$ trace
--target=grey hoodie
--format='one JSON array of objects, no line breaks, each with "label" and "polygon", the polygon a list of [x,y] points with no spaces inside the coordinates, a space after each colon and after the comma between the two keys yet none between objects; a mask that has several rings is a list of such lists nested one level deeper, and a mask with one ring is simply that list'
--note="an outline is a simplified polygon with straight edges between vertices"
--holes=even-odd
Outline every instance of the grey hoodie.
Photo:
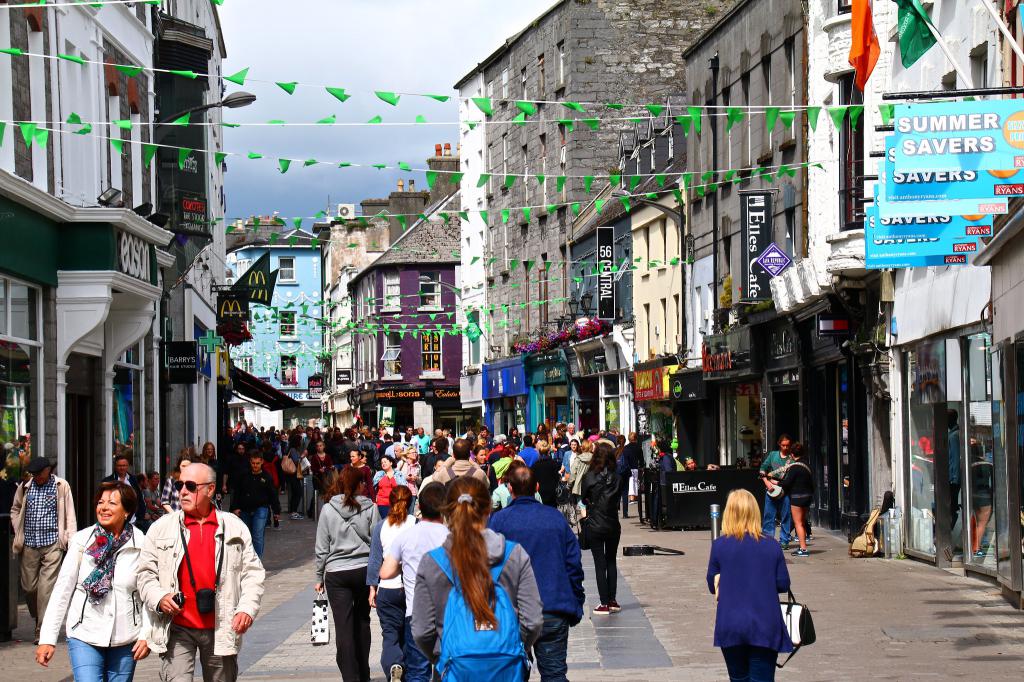
[{"label": "grey hoodie", "polygon": [[378,509],[368,498],[356,495],[357,509],[344,505],[344,495],[336,495],[322,508],[318,524],[315,546],[316,572],[318,582],[323,582],[325,573],[349,570],[365,567],[368,563],[373,526],[380,520]]},{"label": "grey hoodie", "polygon": [[593,457],[594,452],[581,452],[572,461],[570,472],[571,488],[571,493],[578,496],[581,495],[581,488],[583,476],[589,469],[590,462]]},{"label": "grey hoodie", "polygon": [[[412,617],[412,633],[416,644],[432,663],[436,663],[439,657],[445,610],[452,585],[435,560],[428,554],[422,558],[417,572],[414,596],[415,607]],[[524,646],[528,652],[542,632],[543,626],[542,604],[532,566],[528,555],[521,545],[516,544],[499,578],[499,583],[507,592],[519,618],[520,632]],[[505,537],[487,528],[483,532],[491,566],[498,564],[504,555]],[[450,535],[442,547],[449,549],[452,541]]]}]

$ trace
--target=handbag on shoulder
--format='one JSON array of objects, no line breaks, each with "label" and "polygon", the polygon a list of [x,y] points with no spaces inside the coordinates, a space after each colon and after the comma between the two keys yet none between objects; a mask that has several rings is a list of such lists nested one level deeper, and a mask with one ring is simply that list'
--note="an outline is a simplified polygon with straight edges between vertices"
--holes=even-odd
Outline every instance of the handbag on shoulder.
[{"label": "handbag on shoulder", "polygon": [[330,622],[328,610],[328,602],[325,593],[317,593],[314,599],[311,623],[311,642],[313,646],[318,646],[327,645],[330,641]]},{"label": "handbag on shoulder", "polygon": [[588,529],[588,521],[587,517],[581,517],[579,520],[579,524],[578,539],[581,551],[585,551],[590,550],[591,547]]},{"label": "handbag on shoulder", "polygon": [[779,669],[784,667],[800,648],[815,643],[816,639],[816,634],[810,610],[803,604],[798,603],[790,589],[787,601],[780,601],[780,606],[784,622],[795,649],[789,655],[781,664],[776,664]]}]

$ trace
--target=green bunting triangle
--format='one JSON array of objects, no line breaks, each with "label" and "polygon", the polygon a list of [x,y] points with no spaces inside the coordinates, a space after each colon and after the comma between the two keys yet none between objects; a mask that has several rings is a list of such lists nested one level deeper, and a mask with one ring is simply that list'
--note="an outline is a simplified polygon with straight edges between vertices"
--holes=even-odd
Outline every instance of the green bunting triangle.
[{"label": "green bunting triangle", "polygon": [[508,222],[510,218],[510,209],[503,209],[500,211],[501,217],[501,222],[504,224]]},{"label": "green bunting triangle", "polygon": [[226,160],[227,154],[223,152],[215,152],[214,157],[215,155],[215,165],[220,166]]},{"label": "green bunting triangle", "polygon": [[537,111],[537,107],[535,103],[528,101],[516,101],[516,107],[524,114],[530,116],[534,115]]},{"label": "green bunting triangle", "polygon": [[891,104],[879,104],[878,108],[883,126],[884,125],[890,125],[894,116],[895,105]]},{"label": "green bunting triangle", "polygon": [[249,70],[249,66],[231,75],[225,76],[224,80],[234,83],[240,86],[244,86]]},{"label": "green bunting triangle", "polygon": [[346,93],[344,88],[330,87],[326,87],[325,90],[331,95],[343,103],[348,100],[351,96]]},{"label": "green bunting triangle", "polygon": [[180,171],[184,169],[185,162],[192,152],[192,150],[187,148],[180,148],[178,151],[178,165]]},{"label": "green bunting triangle", "polygon": [[478,181],[476,187],[479,188],[483,187],[487,184],[491,177],[491,174],[483,173],[478,177]]},{"label": "green bunting triangle", "polygon": [[745,116],[744,110],[738,107],[729,107],[726,112],[727,118],[727,132],[730,131],[734,124],[743,120]]},{"label": "green bunting triangle", "polygon": [[190,115],[191,114],[187,113],[176,119],[171,122],[172,125],[187,126],[190,122]]},{"label": "green bunting triangle", "polygon": [[574,202],[569,206],[574,215],[577,217],[580,215],[581,209],[581,204],[578,202]]},{"label": "green bunting triangle", "polygon": [[701,134],[702,126],[701,122],[702,114],[702,107],[689,106],[688,109],[688,113],[691,120],[694,132],[699,135]]},{"label": "green bunting triangle", "polygon": [[767,130],[770,131],[774,129],[776,125],[780,111],[779,107],[769,107],[765,109],[765,125]]},{"label": "green bunting triangle", "polygon": [[393,106],[397,106],[399,102],[401,96],[393,92],[381,91],[375,91],[375,95],[381,100]]},{"label": "green bunting triangle", "polygon": [[585,109],[580,103],[576,102],[561,102],[562,105],[568,109],[582,113],[585,113]]},{"label": "green bunting triangle", "polygon": [[587,118],[585,119],[581,119],[584,124],[588,126],[592,130],[598,130],[600,127],[600,120],[596,118]]},{"label": "green bunting triangle", "polygon": [[621,203],[623,207],[626,212],[631,212],[631,205],[629,197],[619,197]]},{"label": "green bunting triangle", "polygon": [[556,178],[556,191],[560,193],[562,192],[565,186],[566,181],[567,177],[563,175]]},{"label": "green bunting triangle", "polygon": [[485,210],[480,210],[479,214],[483,222],[486,224],[488,223],[488,212]]},{"label": "green bunting triangle", "polygon": [[449,101],[450,96],[445,95],[429,94],[425,94],[424,96],[434,100],[440,102],[444,103]]},{"label": "green bunting triangle", "polygon": [[849,107],[849,116],[852,130],[856,132],[859,121],[864,109],[864,105],[854,105]]},{"label": "green bunting triangle", "polygon": [[170,74],[189,79],[194,80],[198,78],[198,73],[188,70],[169,70]]},{"label": "green bunting triangle", "polygon": [[407,171],[411,171],[411,167],[408,163],[404,162],[398,162],[397,165],[400,170]]},{"label": "green bunting triangle", "polygon": [[82,65],[86,65],[86,60],[78,56],[70,54],[59,54],[56,56],[60,59],[68,61]]},{"label": "green bunting triangle", "polygon": [[123,148],[124,140],[116,138],[111,138],[109,141],[111,146],[115,149],[118,155],[123,155]]},{"label": "green bunting triangle", "polygon": [[546,180],[546,176],[542,175],[536,175],[535,178],[537,180],[538,184],[542,186],[544,185]]},{"label": "green bunting triangle", "polygon": [[294,94],[295,89],[298,84],[297,82],[276,82],[276,85],[290,95]]},{"label": "green bunting triangle", "polygon": [[657,183],[660,188],[664,188],[666,183],[667,178],[665,174],[657,174],[655,177]]},{"label": "green bunting triangle", "polygon": [[640,176],[635,175],[630,177],[629,186],[629,191],[632,192],[641,183],[642,179]]},{"label": "green bunting triangle", "polygon": [[432,190],[436,181],[438,175],[436,171],[428,171],[425,173],[428,189]]},{"label": "green bunting triangle", "polygon": [[460,184],[464,176],[464,172],[457,172],[455,173],[451,173],[447,175],[447,180],[449,184],[456,185]]},{"label": "green bunting triangle", "polygon": [[817,123],[821,110],[821,106],[813,106],[807,108],[806,112],[809,126],[812,131],[816,131]]},{"label": "green bunting triangle", "polygon": [[142,153],[144,165],[147,169],[150,167],[152,160],[156,154],[157,148],[154,144],[144,143],[142,146]]},{"label": "green bunting triangle", "polygon": [[511,189],[514,185],[516,180],[516,176],[512,175],[506,175],[503,180],[503,184],[506,189]]},{"label": "green bunting triangle", "polygon": [[336,115],[333,114],[328,117],[323,118],[315,122],[321,125],[331,125],[336,123]]},{"label": "green bunting triangle", "polygon": [[782,111],[779,115],[779,119],[783,125],[787,129],[791,129],[796,115],[796,111],[791,110],[789,111]]},{"label": "green bunting triangle", "polygon": [[520,126],[526,125],[526,114],[520,112],[517,116],[512,119],[513,123]]},{"label": "green bunting triangle", "polygon": [[278,159],[278,163],[280,170],[281,174],[285,174],[289,169],[292,162],[290,159]]},{"label": "green bunting triangle", "polygon": [[480,97],[476,98],[472,98],[472,101],[479,110],[486,116],[491,116],[493,113],[493,106],[490,98],[485,98]]},{"label": "green bunting triangle", "polygon": [[115,68],[120,72],[125,74],[130,77],[135,77],[139,75],[143,70],[142,66],[122,65],[116,65]]},{"label": "green bunting triangle", "polygon": [[531,207],[522,207],[522,212],[524,221],[528,223],[530,222],[531,212]]},{"label": "green bunting triangle", "polygon": [[644,106],[651,114],[654,117],[658,117],[665,110],[666,106],[662,105],[652,104],[648,104]]},{"label": "green bunting triangle", "polygon": [[367,123],[372,124],[378,124],[383,122],[383,118],[379,115],[376,115],[367,121]]},{"label": "green bunting triangle", "polygon": [[38,124],[30,122],[23,122],[18,124],[24,141],[27,147],[31,148],[36,130],[38,128]]},{"label": "green bunting triangle", "polygon": [[594,176],[584,176],[584,189],[585,193],[590,193],[594,179]]},{"label": "green bunting triangle", "polygon": [[848,107],[844,106],[840,106],[836,107],[829,107],[828,110],[829,115],[836,129],[841,129],[842,127],[847,113]]}]

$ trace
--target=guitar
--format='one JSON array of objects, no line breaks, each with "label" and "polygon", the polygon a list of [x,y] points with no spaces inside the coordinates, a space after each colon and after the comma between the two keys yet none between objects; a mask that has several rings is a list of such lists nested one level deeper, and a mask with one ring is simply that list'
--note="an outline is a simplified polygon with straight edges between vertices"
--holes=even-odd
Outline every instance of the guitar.
[{"label": "guitar", "polygon": [[777,485],[781,473],[784,477],[785,472],[794,464],[791,462],[779,468],[769,472],[761,472],[761,477],[771,479],[777,484],[772,488],[765,491],[770,499],[776,499],[785,495],[785,492],[781,486]]}]

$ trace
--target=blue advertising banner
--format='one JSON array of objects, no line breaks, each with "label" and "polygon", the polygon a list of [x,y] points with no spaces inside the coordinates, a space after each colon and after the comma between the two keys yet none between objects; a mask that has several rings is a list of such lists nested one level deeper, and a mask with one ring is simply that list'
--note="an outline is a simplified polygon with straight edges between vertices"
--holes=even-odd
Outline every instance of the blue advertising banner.
[{"label": "blue advertising banner", "polygon": [[1008,196],[1024,192],[1024,171],[987,171],[965,170],[941,171],[897,171],[895,163],[896,149],[890,138],[890,142],[887,146],[884,168],[884,203],[880,214],[884,217],[897,216],[936,216],[956,214],[1005,214],[1008,209]]},{"label": "blue advertising banner", "polygon": [[961,216],[918,217],[912,218],[901,217],[881,218],[877,207],[872,206],[865,209],[865,237],[866,267],[870,269],[902,268],[953,265],[967,265],[979,247],[978,238],[992,235],[992,220],[986,216],[974,221]]},{"label": "blue advertising banner", "polygon": [[[999,171],[1024,168],[1024,100],[1010,99],[963,102],[954,102],[896,105],[894,118],[896,154],[894,167],[901,172],[916,170],[944,171],[961,170],[986,170]],[[1024,188],[1020,188],[1012,194],[1024,194]]]}]

